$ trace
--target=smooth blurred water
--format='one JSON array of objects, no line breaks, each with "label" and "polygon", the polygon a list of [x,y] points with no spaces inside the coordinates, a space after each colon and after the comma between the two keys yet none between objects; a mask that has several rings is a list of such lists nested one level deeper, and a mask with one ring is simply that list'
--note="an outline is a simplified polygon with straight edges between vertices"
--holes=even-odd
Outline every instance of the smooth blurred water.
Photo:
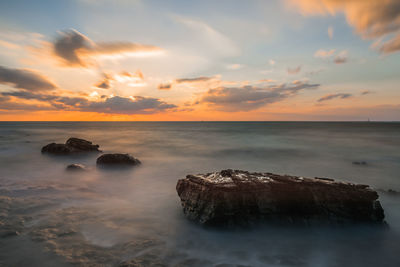
[{"label": "smooth blurred water", "polygon": [[[131,261],[132,266],[375,266],[400,266],[400,196],[381,193],[380,197],[390,228],[384,229],[361,225],[337,227],[288,227],[266,226],[252,229],[228,230],[205,229],[189,222],[184,218],[175,189],[176,181],[187,174],[216,171],[227,168],[271,172],[309,177],[327,177],[370,185],[377,189],[392,189],[400,191],[400,123],[322,122],[0,122],[0,230],[17,230],[19,235],[7,234],[0,238],[0,266],[119,266],[122,261]],[[51,142],[64,143],[70,136],[92,140],[105,152],[129,153],[141,160],[143,164],[132,169],[105,170],[96,168],[95,162],[98,154],[67,156],[50,156],[40,154],[41,147]],[[85,164],[89,170],[82,173],[67,173],[64,168],[71,163]],[[367,165],[353,165],[352,161],[367,161]]]}]

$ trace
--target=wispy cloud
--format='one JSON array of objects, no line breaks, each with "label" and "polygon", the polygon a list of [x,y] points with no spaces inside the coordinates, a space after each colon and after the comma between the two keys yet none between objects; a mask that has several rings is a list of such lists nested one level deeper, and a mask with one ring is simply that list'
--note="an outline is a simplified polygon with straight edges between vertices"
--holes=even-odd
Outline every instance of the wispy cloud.
[{"label": "wispy cloud", "polygon": [[202,82],[209,81],[213,79],[214,79],[214,77],[200,76],[202,77],[187,78],[175,79],[176,83],[187,83]]},{"label": "wispy cloud", "polygon": [[254,110],[269,104],[281,101],[287,98],[295,95],[300,91],[307,89],[315,89],[319,88],[320,84],[311,84],[300,82],[293,84],[269,85],[261,87],[250,86],[238,87],[222,87],[210,89],[200,97],[199,103],[204,103],[216,109],[230,112],[241,111],[247,111]]},{"label": "wispy cloud", "polygon": [[363,90],[365,91],[361,91],[361,95],[365,95],[373,93],[372,92],[368,90]]},{"label": "wispy cloud", "polygon": [[334,99],[346,99],[352,97],[352,94],[346,93],[338,93],[336,94],[332,94],[326,95],[322,97],[319,100],[318,98],[318,102],[322,102]]},{"label": "wispy cloud", "polygon": [[77,31],[72,29],[67,31],[60,32],[58,37],[53,44],[53,51],[56,56],[61,59],[65,66],[74,67],[86,67],[93,64],[89,61],[95,57],[114,56],[148,56],[162,53],[162,49],[156,46],[140,44],[129,42],[94,42],[88,37]]},{"label": "wispy cloud", "polygon": [[198,76],[200,77],[184,78],[179,78],[172,81],[167,82],[159,84],[158,87],[159,90],[167,90],[172,89],[173,85],[180,84],[193,84],[210,82],[215,81],[218,79],[218,76]]}]

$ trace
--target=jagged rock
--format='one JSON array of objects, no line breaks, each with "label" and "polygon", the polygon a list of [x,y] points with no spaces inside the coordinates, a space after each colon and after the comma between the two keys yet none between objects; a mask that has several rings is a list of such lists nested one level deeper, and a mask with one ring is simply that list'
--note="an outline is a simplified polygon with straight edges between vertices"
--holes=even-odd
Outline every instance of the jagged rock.
[{"label": "jagged rock", "polygon": [[95,145],[91,142],[83,139],[75,138],[69,138],[65,144],[61,144],[51,143],[43,147],[41,151],[42,153],[61,154],[67,154],[83,152],[93,152],[91,151],[101,152],[99,149],[99,145]]},{"label": "jagged rock", "polygon": [[123,154],[116,153],[112,154],[104,154],[97,158],[96,164],[100,165],[130,165],[132,166],[142,164],[139,160],[128,154]]},{"label": "jagged rock", "polygon": [[365,222],[382,223],[384,218],[384,212],[378,200],[378,194],[366,185],[360,185],[349,183],[332,181],[332,179],[317,179],[267,173],[253,173],[237,170],[224,170],[220,172],[194,175],[187,175],[185,179],[179,179],[176,187],[186,217],[205,225],[247,225],[259,221],[297,223],[312,223],[317,222],[330,223],[353,222]]},{"label": "jagged rock", "polygon": [[68,171],[82,171],[86,170],[86,167],[84,165],[80,164],[71,164],[67,166],[66,169]]}]

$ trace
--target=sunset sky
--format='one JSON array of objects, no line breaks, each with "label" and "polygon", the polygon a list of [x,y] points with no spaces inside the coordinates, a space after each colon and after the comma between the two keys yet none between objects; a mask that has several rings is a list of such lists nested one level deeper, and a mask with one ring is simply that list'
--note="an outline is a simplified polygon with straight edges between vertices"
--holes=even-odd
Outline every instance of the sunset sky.
[{"label": "sunset sky", "polygon": [[400,120],[400,0],[250,0],[246,1],[226,0],[179,1],[159,0],[47,0],[41,1],[5,0],[0,2],[0,120],[106,120],[149,120],[153,121],[172,120],[359,120]]}]

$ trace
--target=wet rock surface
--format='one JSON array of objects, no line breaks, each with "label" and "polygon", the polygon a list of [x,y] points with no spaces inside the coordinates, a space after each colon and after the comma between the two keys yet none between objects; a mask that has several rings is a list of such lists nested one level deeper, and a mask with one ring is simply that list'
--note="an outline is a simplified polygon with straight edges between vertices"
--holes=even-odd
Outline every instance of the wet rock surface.
[{"label": "wet rock surface", "polygon": [[78,138],[74,138],[72,137],[67,140],[65,144],[50,143],[42,148],[41,152],[44,153],[57,154],[62,155],[75,153],[90,152],[101,152],[99,149],[99,145],[95,145],[91,142],[83,139]]},{"label": "wet rock surface", "polygon": [[187,218],[205,225],[248,225],[258,221],[297,223],[337,223],[356,222],[383,223],[384,213],[379,201],[377,192],[370,189],[368,185],[355,184],[335,181],[329,178],[307,178],[269,173],[253,173],[237,170],[224,170],[220,172],[194,175],[189,175],[184,179],[179,179],[176,188],[185,214]]},{"label": "wet rock surface", "polygon": [[96,163],[98,165],[108,166],[119,165],[133,166],[141,164],[139,160],[128,154],[123,154],[116,153],[112,154],[104,154],[97,158]]}]

